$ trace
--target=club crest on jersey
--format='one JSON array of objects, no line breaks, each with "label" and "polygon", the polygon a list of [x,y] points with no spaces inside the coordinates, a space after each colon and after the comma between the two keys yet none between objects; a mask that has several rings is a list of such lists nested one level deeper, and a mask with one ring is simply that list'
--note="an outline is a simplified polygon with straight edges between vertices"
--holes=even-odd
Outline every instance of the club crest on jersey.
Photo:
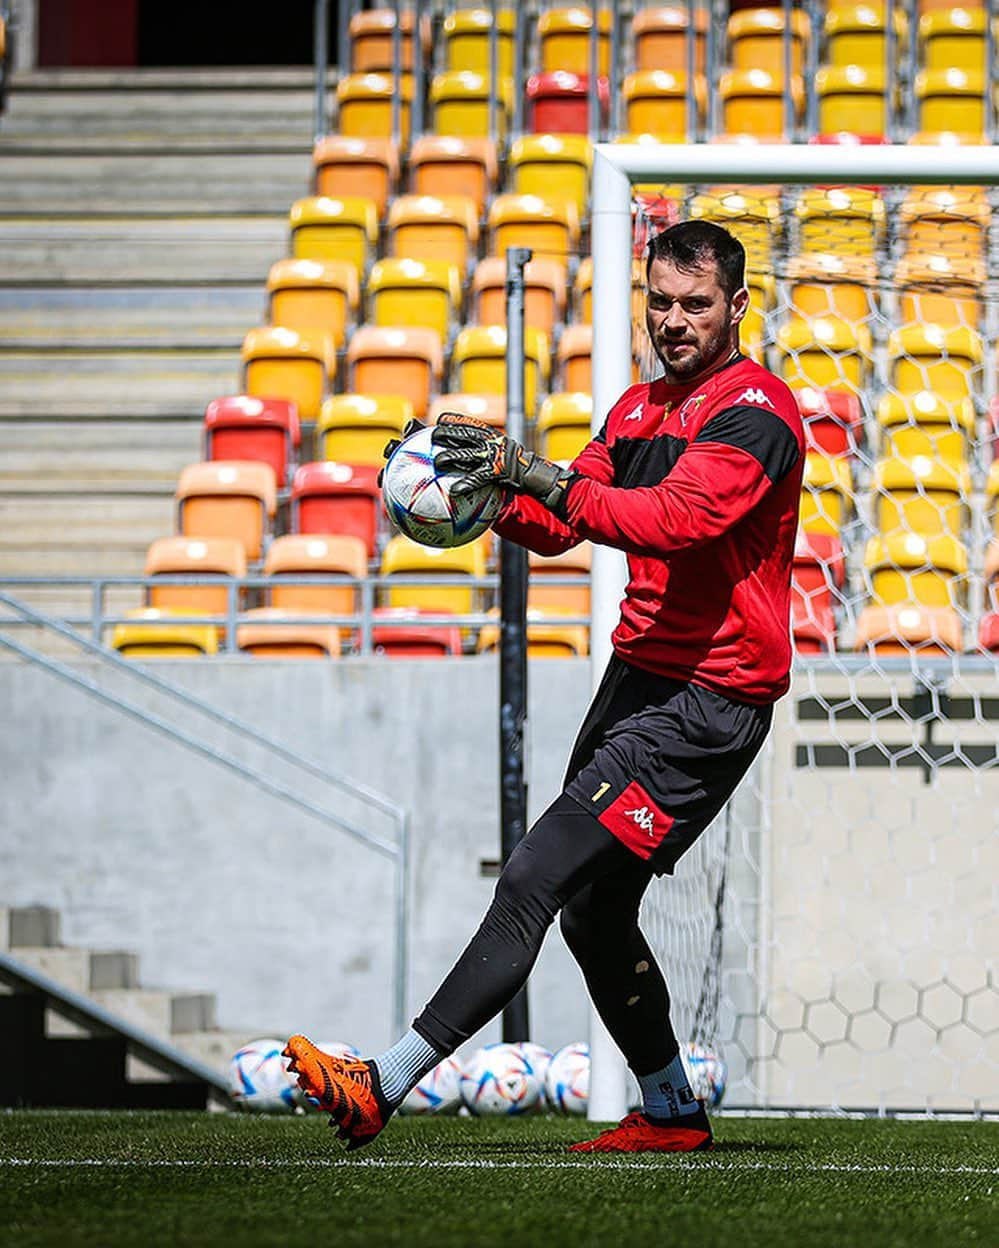
[{"label": "club crest on jersey", "polygon": [[705,394],[699,394],[685,400],[678,411],[681,427],[685,428],[689,416],[694,414],[707,397]]},{"label": "club crest on jersey", "polygon": [[738,403],[747,403],[760,406],[765,405],[774,410],[774,405],[771,399],[761,388],[755,387],[749,387],[741,394],[736,401]]}]

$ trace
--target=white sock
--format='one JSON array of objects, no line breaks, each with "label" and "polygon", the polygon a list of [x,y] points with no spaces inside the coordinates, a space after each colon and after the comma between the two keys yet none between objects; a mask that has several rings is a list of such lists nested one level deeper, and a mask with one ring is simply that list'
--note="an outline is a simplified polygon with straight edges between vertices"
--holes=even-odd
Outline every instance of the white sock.
[{"label": "white sock", "polygon": [[444,1056],[411,1028],[397,1043],[381,1054],[372,1059],[377,1069],[382,1092],[386,1100],[392,1105],[398,1105],[415,1085],[441,1061]]},{"label": "white sock", "polygon": [[674,1118],[698,1112],[699,1105],[690,1086],[679,1054],[663,1069],[637,1077],[643,1097],[643,1111],[647,1116],[658,1119]]}]

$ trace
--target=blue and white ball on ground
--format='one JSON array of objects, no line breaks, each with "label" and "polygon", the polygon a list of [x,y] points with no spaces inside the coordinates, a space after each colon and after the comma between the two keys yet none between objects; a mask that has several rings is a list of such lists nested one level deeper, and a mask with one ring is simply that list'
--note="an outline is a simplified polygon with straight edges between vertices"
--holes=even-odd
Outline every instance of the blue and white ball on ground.
[{"label": "blue and white ball on ground", "polygon": [[462,1104],[461,1084],[462,1066],[456,1058],[450,1056],[445,1058],[417,1083],[400,1104],[398,1113],[405,1115],[448,1114],[457,1113]]},{"label": "blue and white ball on ground", "polygon": [[589,1046],[584,1042],[574,1042],[556,1051],[552,1056],[546,1072],[545,1091],[549,1107],[557,1112],[575,1115],[585,1115],[588,1106],[590,1083],[590,1059]]},{"label": "blue and white ball on ground", "polygon": [[243,1046],[232,1057],[229,1067],[228,1082],[233,1099],[240,1108],[256,1112],[293,1112],[305,1102],[294,1076],[287,1071],[288,1059],[282,1056],[285,1041],[262,1037]]},{"label": "blue and white ball on ground", "polygon": [[706,1109],[712,1109],[720,1105],[725,1093],[727,1081],[727,1066],[723,1059],[713,1050],[699,1043],[689,1042],[681,1046],[681,1058],[691,1086],[696,1098],[705,1102]]},{"label": "blue and white ball on ground", "polygon": [[404,535],[421,544],[433,547],[453,547],[467,544],[484,533],[498,514],[504,494],[491,486],[468,495],[453,496],[450,488],[459,477],[438,472],[434,462],[436,451],[431,441],[433,430],[428,427],[411,434],[392,453],[385,466],[382,481],[382,496],[388,516]]},{"label": "blue and white ball on ground", "polygon": [[543,1109],[546,1101],[545,1082],[548,1067],[551,1061],[552,1053],[547,1049],[540,1045],[530,1041],[517,1042],[514,1046],[523,1056],[537,1077],[541,1086],[542,1092],[539,1101],[539,1109]]},{"label": "blue and white ball on ground", "polygon": [[478,1050],[466,1066],[461,1079],[461,1096],[464,1104],[473,1115],[514,1115],[526,1113],[538,1107],[542,1096],[542,1084],[530,1062],[516,1045],[497,1043]]},{"label": "blue and white ball on ground", "polygon": [[322,1041],[317,1043],[317,1047],[323,1052],[333,1056],[348,1059],[361,1059],[361,1051],[349,1043],[338,1041]]}]

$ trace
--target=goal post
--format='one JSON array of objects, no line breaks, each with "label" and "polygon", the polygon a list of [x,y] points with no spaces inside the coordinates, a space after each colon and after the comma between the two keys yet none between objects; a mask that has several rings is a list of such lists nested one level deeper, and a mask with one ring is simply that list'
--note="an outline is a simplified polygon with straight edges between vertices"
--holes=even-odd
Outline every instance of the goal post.
[{"label": "goal post", "polygon": [[[707,1024],[729,1065],[728,1105],[744,1108],[999,1112],[999,986],[991,959],[999,945],[996,884],[999,873],[999,652],[975,647],[979,615],[960,608],[964,641],[904,643],[893,656],[870,641],[864,650],[857,627],[858,597],[843,590],[836,605],[845,623],[841,644],[795,660],[792,692],[779,705],[771,740],[738,793],[671,878],[653,885],[642,914],[647,933],[666,966],[681,1042]],[[999,149],[993,146],[597,144],[590,193],[594,323],[592,373],[594,433],[633,378],[632,270],[635,184],[731,188],[779,187],[786,199],[806,187],[879,187],[896,207],[911,187],[999,188]],[[987,441],[989,399],[994,398],[999,294],[990,223],[984,221],[982,356],[970,366],[975,378],[972,448],[975,487],[960,541],[971,549],[979,614],[988,589],[982,553],[994,532]],[[859,461],[865,497],[856,505],[847,575],[870,588],[866,551],[877,532],[873,499],[889,498],[872,441],[886,434],[871,394],[885,392],[897,344],[882,316],[863,411]],[[605,669],[625,579],[624,555],[598,546],[593,557],[591,651],[594,686]],[[627,1107],[624,1062],[593,1016],[590,1118],[619,1118]],[[874,258],[874,282],[893,308],[897,251]],[[777,337],[782,308],[772,309],[758,357],[778,372]],[[940,379],[930,363],[913,359],[931,393]],[[786,246],[774,277],[783,290],[788,277]],[[937,497],[928,484],[916,483],[917,506]],[[919,563],[894,571],[914,585]]]}]

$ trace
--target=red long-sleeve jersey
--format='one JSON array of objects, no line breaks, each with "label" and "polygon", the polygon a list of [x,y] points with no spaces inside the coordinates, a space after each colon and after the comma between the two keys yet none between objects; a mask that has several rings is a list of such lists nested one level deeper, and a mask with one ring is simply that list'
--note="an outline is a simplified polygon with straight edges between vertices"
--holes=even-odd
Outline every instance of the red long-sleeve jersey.
[{"label": "red long-sleeve jersey", "polygon": [[543,555],[557,554],[586,539],[626,551],[630,576],[611,644],[618,656],[637,667],[711,688],[737,700],[759,703],[773,702],[788,689],[791,655],[789,620],[790,577],[804,463],[804,432],[797,404],[785,383],[751,360],[738,356],[700,384],[669,385],[662,379],[629,387],[610,411],[603,427],[573,462],[563,521],[530,496],[510,498],[494,527],[500,535]]}]

